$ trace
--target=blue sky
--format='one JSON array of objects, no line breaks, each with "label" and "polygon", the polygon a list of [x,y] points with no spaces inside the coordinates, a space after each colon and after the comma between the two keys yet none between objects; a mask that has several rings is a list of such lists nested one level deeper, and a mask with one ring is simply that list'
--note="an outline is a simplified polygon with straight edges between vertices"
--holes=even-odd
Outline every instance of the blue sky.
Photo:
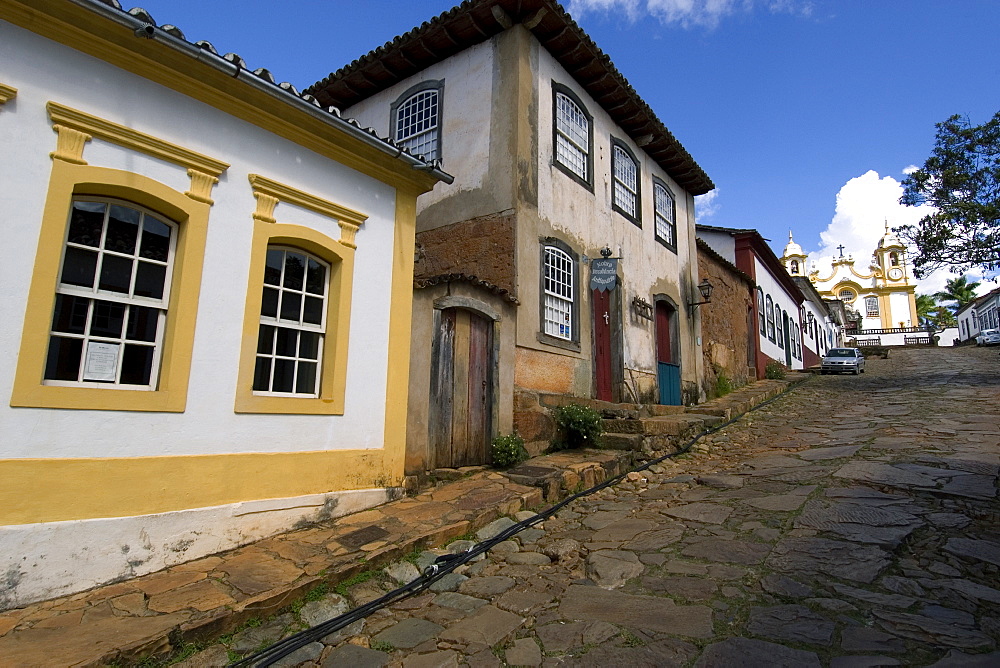
[{"label": "blue sky", "polygon": [[[999,110],[1000,52],[996,40],[1000,2],[985,0],[570,0],[563,3],[712,178],[718,190],[699,202],[699,221],[713,225],[757,228],[780,256],[790,228],[797,242],[820,263],[841,243],[864,265],[885,226],[915,222],[920,213],[897,205],[905,168],[923,163],[933,146],[934,124],[957,112],[980,124]],[[140,0],[158,24],[174,23],[193,41],[207,39],[221,52],[239,52],[252,68],[268,67],[277,77],[301,88],[458,3],[451,0],[273,1]],[[950,275],[941,272],[920,283],[921,293],[939,289]]]}]

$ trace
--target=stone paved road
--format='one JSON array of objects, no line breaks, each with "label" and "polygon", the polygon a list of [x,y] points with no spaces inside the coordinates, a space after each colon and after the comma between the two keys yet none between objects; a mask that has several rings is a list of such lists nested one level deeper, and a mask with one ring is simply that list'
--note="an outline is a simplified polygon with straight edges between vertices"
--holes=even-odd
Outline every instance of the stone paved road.
[{"label": "stone paved road", "polygon": [[[895,350],[891,360],[871,360],[864,376],[819,376],[702,442],[695,451],[627,482],[575,503],[538,529],[527,530],[426,592],[308,647],[281,665],[442,667],[449,666],[859,666],[1000,666],[1000,523],[996,485],[1000,461],[1000,358],[996,349]],[[237,635],[230,647],[258,648],[287,632],[288,615]],[[302,607],[301,618],[321,621],[349,603],[332,594]],[[394,584],[387,573],[349,588],[355,603],[373,599]],[[219,645],[193,658],[192,664],[207,665],[226,656]],[[387,570],[406,582],[417,571],[405,561]]]}]

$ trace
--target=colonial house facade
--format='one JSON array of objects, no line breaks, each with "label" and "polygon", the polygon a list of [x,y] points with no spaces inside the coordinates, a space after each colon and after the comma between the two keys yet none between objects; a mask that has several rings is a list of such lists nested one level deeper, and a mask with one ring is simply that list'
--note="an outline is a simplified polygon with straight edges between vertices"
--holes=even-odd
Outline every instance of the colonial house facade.
[{"label": "colonial house facade", "polygon": [[1000,288],[993,290],[961,307],[955,315],[958,322],[958,342],[975,341],[977,336],[982,330],[1000,328]]},{"label": "colonial house facade", "polygon": [[761,235],[756,230],[697,225],[697,235],[716,252],[750,277],[756,285],[754,297],[755,369],[758,379],[764,379],[768,362],[775,361],[790,369],[800,369],[804,367],[802,347],[802,305],[805,298]]},{"label": "colonial house facade", "polygon": [[0,136],[4,136],[0,178],[4,242],[0,255],[0,341],[7,353],[0,362],[0,534],[0,610],[138,575],[255,540],[302,522],[329,519],[396,497],[403,477],[416,197],[450,176],[258,70],[252,72],[236,54],[218,55],[209,42],[192,43],[173,25],[158,26],[144,10],[122,11],[114,1],[8,0],[0,5]]},{"label": "colonial house facade", "polygon": [[414,470],[486,462],[486,445],[493,434],[517,430],[532,444],[548,439],[540,405],[550,395],[678,404],[699,399],[702,371],[696,289],[698,282],[693,197],[711,190],[714,184],[591,39],[553,0],[471,0],[394,39],[307,89],[325,105],[335,105],[412,152],[437,161],[457,179],[419,198],[411,379],[408,466]]}]

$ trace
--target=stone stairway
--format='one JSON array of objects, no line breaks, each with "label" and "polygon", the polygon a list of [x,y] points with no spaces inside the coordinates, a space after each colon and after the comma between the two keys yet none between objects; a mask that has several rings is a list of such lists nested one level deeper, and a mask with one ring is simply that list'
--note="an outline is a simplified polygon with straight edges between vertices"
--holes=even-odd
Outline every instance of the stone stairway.
[{"label": "stone stairway", "polygon": [[702,431],[723,421],[723,417],[707,414],[693,414],[686,412],[684,406],[636,405],[624,405],[619,409],[602,411],[604,431],[602,438],[602,446],[609,449],[627,450],[648,455],[655,453],[663,454],[680,450],[683,444]]}]

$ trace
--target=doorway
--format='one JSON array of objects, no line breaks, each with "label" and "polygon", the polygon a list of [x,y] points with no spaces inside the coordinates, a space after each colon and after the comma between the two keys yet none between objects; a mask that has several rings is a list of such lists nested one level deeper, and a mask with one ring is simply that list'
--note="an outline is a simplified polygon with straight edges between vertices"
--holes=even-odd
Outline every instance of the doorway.
[{"label": "doorway", "polygon": [[676,308],[665,299],[657,299],[655,303],[655,322],[657,375],[659,390],[659,403],[663,405],[682,405],[681,393],[680,361],[675,349],[677,338],[676,334],[677,320]]},{"label": "doorway", "polygon": [[432,348],[432,359],[429,424],[429,440],[432,468],[454,468],[488,463],[489,444],[493,434],[494,350],[494,321],[471,310],[455,307],[440,310],[439,322]]}]

